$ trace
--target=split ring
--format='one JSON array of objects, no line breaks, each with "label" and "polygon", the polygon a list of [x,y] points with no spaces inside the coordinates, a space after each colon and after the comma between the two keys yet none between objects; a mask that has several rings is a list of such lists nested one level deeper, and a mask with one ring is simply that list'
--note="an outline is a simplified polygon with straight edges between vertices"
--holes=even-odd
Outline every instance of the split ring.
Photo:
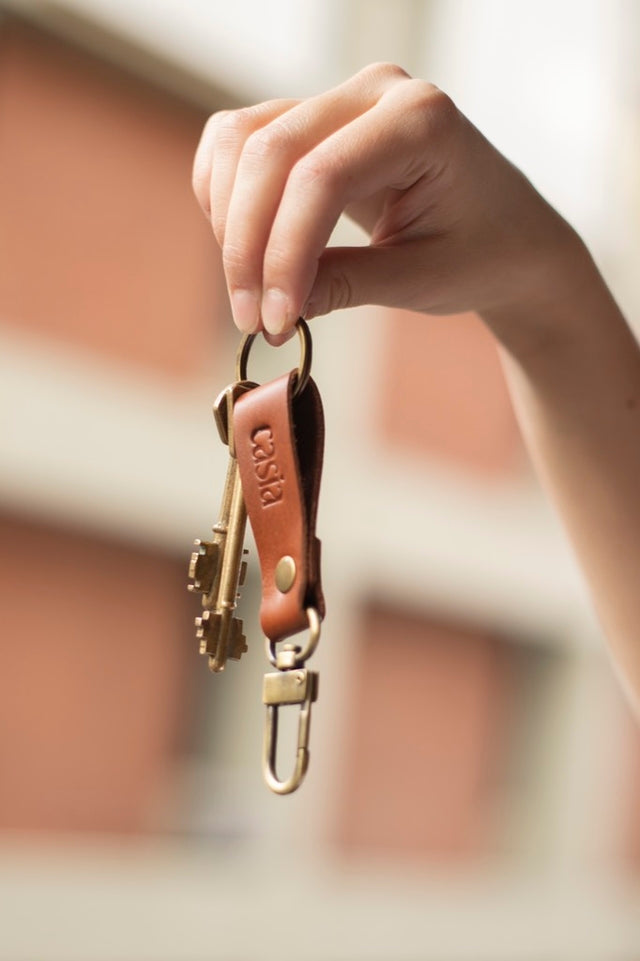
[{"label": "split ring", "polygon": [[[305,661],[311,657],[317,646],[320,638],[321,628],[321,621],[317,610],[311,607],[306,609],[309,631],[309,636],[306,643],[303,648],[296,648],[292,660],[292,667],[300,667],[304,665]],[[269,638],[265,637],[266,656],[272,665],[280,669],[276,652],[276,642]]]},{"label": "split ring", "polygon": [[[298,396],[305,389],[310,375],[312,356],[312,343],[309,328],[303,318],[299,318],[297,322],[296,327],[300,343],[300,359],[294,387],[294,397]],[[236,381],[247,381],[247,369],[249,355],[257,334],[245,334],[239,345],[236,360]]]}]

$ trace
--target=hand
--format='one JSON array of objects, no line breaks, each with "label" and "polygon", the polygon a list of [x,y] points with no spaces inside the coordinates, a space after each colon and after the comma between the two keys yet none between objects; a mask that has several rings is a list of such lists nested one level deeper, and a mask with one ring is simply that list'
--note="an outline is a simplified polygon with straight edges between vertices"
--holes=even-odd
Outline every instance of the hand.
[{"label": "hand", "polygon": [[[240,110],[215,113],[206,124],[194,162],[193,187],[220,244],[235,322],[242,331],[264,330],[278,336],[291,330],[299,314],[309,318],[351,305],[378,304],[441,314],[475,310],[489,318],[557,289],[565,251],[578,239],[524,177],[469,122],[442,91],[392,65],[376,63],[334,89],[303,101],[277,100]],[[328,249],[329,234],[344,211],[370,234],[369,246]]]},{"label": "hand", "polygon": [[[194,189],[220,243],[235,321],[243,331],[264,330],[279,343],[302,313],[307,319],[337,308],[370,303],[436,313],[476,310],[497,335],[516,411],[541,478],[558,504],[576,546],[616,658],[640,701],[639,596],[636,573],[640,566],[640,422],[640,349],[580,239],[516,168],[494,149],[440,90],[387,64],[370,66],[334,90],[304,101],[272,101],[248,109],[215,114],[207,124],[195,159]],[[340,213],[347,212],[371,235],[368,247],[326,248]]]}]

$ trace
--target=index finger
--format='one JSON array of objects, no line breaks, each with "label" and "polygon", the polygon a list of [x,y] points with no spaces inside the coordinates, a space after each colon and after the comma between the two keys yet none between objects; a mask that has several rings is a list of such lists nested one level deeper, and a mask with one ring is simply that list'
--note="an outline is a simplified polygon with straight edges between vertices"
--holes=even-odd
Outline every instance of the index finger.
[{"label": "index finger", "polygon": [[435,147],[439,117],[440,90],[422,81],[408,80],[390,89],[373,107],[347,125],[334,133],[301,159],[291,172],[274,220],[264,258],[262,316],[265,328],[274,334],[289,329],[303,311],[317,272],[319,259],[342,212],[348,204],[372,195],[384,188],[405,191],[419,181],[433,165],[436,151],[429,152],[429,146]]}]

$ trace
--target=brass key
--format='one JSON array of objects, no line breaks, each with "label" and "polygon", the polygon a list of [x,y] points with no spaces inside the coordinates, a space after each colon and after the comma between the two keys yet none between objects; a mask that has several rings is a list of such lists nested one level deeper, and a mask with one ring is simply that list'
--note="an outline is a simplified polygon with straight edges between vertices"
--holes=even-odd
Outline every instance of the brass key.
[{"label": "brass key", "polygon": [[209,668],[215,672],[223,672],[227,658],[238,659],[248,650],[241,620],[233,615],[239,598],[238,589],[244,583],[247,563],[243,560],[246,523],[246,513],[233,442],[232,413],[234,403],[241,394],[253,388],[255,384],[245,381],[230,386],[221,393],[214,404],[214,415],[221,439],[229,448],[229,459],[219,520],[213,528],[214,537],[210,543],[196,540],[189,567],[189,590],[203,593],[203,614],[196,618],[196,636],[200,643],[200,653],[209,655]]}]

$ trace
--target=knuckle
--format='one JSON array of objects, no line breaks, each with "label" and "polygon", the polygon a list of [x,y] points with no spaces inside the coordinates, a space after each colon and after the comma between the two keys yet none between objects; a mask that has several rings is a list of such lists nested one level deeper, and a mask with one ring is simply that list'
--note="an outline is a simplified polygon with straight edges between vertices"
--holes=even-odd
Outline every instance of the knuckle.
[{"label": "knuckle", "polygon": [[302,191],[319,188],[328,191],[334,191],[340,188],[342,180],[342,172],[337,162],[326,156],[324,152],[317,150],[306,155],[295,164],[291,175],[294,185]]},{"label": "knuckle", "polygon": [[438,87],[431,83],[421,80],[411,80],[410,100],[413,107],[425,115],[432,130],[445,130],[450,127],[457,115],[457,109],[452,99]]},{"label": "knuckle", "polygon": [[225,110],[212,113],[207,119],[204,124],[200,138],[199,149],[204,145],[213,143],[215,137],[215,133],[223,115],[229,112]]},{"label": "knuckle", "polygon": [[205,124],[204,133],[205,135],[211,131],[215,132],[224,120],[232,111],[225,109],[214,112],[214,113],[209,116]]},{"label": "knuckle", "polygon": [[429,98],[430,108],[437,120],[444,124],[450,123],[457,115],[457,108],[452,98],[439,88],[432,84],[429,84],[431,93]]},{"label": "knuckle", "polygon": [[291,141],[291,135],[285,124],[278,120],[250,134],[247,139],[243,153],[249,160],[259,164],[286,151]]},{"label": "knuckle", "polygon": [[394,80],[405,80],[410,79],[410,76],[403,68],[392,62],[382,61],[369,64],[359,72],[365,78],[380,82],[387,83]]},{"label": "knuckle", "polygon": [[216,139],[219,144],[233,144],[239,139],[245,137],[247,130],[252,125],[252,117],[250,108],[243,108],[236,110],[225,110],[213,115],[213,119],[215,123]]},{"label": "knuckle", "polygon": [[209,173],[208,166],[195,160],[192,175],[192,189],[198,203],[203,210],[209,215],[211,211],[209,183]]},{"label": "knuckle", "polygon": [[339,310],[348,308],[353,302],[353,289],[348,277],[343,271],[336,271],[331,278],[329,288],[329,297],[331,306],[331,310]]},{"label": "knuckle", "polygon": [[271,244],[268,248],[264,260],[264,268],[265,286],[275,286],[284,287],[291,274],[293,258],[291,250]]},{"label": "knuckle", "polygon": [[237,242],[233,243],[225,242],[222,251],[223,266],[227,277],[237,280],[246,273],[246,268],[249,258],[249,252],[243,244]]}]

